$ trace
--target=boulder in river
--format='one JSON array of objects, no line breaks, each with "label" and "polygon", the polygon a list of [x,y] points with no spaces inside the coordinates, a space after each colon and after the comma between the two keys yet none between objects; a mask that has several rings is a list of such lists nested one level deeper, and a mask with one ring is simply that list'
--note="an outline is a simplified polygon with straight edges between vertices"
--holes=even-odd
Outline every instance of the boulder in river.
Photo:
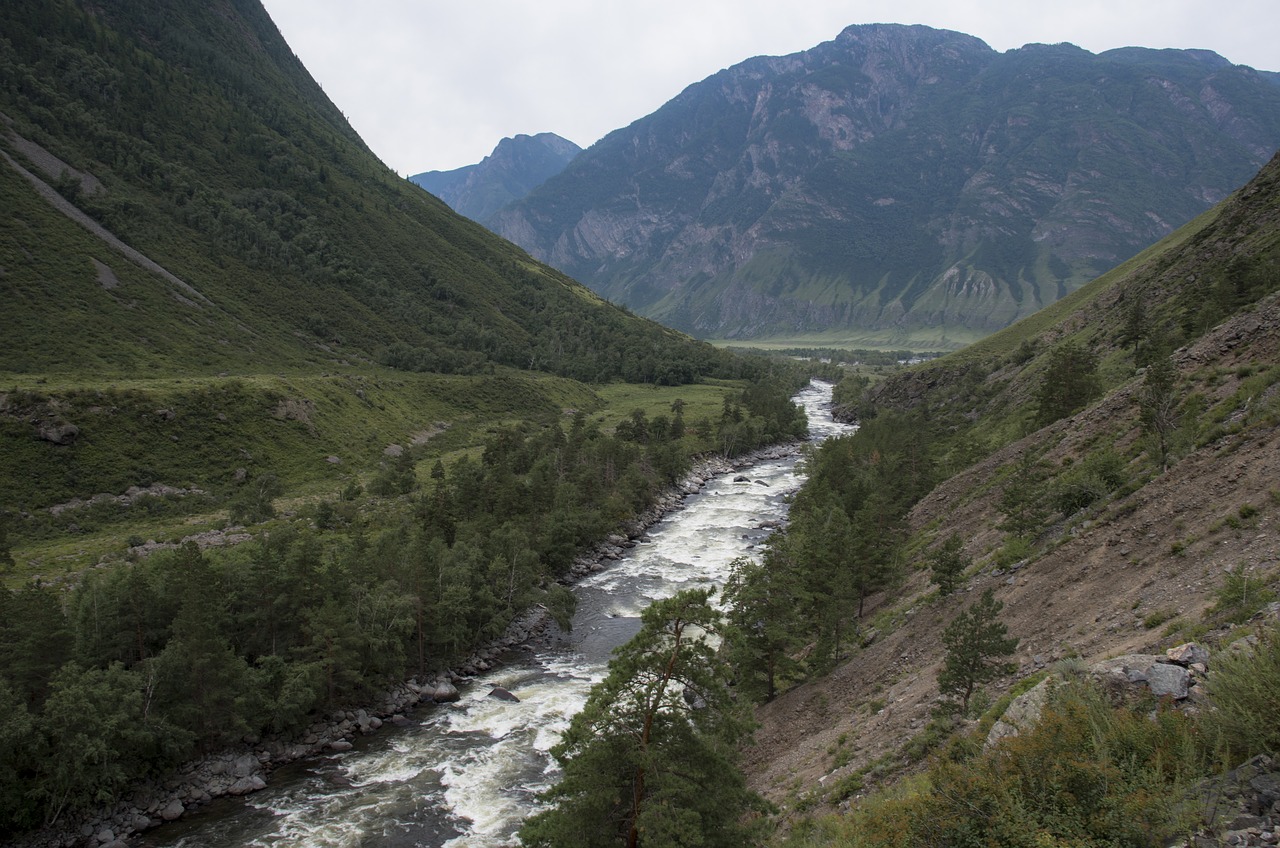
[{"label": "boulder in river", "polygon": [[508,690],[502,687],[494,687],[488,694],[489,697],[508,702],[520,702],[520,699]]},{"label": "boulder in river", "polygon": [[459,700],[460,695],[456,687],[450,682],[444,679],[438,679],[430,690],[431,696],[434,701],[443,703],[448,702],[455,702]]},{"label": "boulder in river", "polygon": [[265,781],[259,775],[252,775],[238,780],[228,789],[228,794],[235,796],[242,796],[262,789],[266,787]]}]

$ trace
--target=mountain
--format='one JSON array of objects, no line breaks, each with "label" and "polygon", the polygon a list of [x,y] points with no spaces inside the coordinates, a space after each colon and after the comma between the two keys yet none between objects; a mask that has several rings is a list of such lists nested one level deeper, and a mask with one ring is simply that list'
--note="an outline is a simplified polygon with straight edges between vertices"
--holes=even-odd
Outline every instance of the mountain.
[{"label": "mountain", "polygon": [[832,41],[790,56],[753,58],[692,85],[656,112],[606,136],[524,199],[487,219],[488,226],[616,302],[698,336],[727,339],[818,336],[955,347],[1031,314],[1174,230],[1240,186],[1280,147],[1280,87],[1268,76],[1206,51],[1126,48],[1096,55],[1069,44],[1032,45],[998,54],[977,38],[921,26],[851,25]]},{"label": "mountain", "polygon": [[269,466],[284,481],[335,480],[380,461],[383,448],[457,418],[525,416],[578,405],[591,391],[556,379],[685,383],[729,361],[722,353],[612,305],[406,182],[376,159],[296,58],[261,5],[249,0],[64,3],[18,0],[0,10],[0,274],[4,319],[0,372],[9,376],[0,397],[0,436],[6,461],[0,475],[0,511],[26,510],[154,482],[222,487],[237,464]]},{"label": "mountain", "polygon": [[[872,461],[905,481],[923,474],[930,481],[904,515],[898,552],[905,567],[900,582],[868,599],[852,655],[759,708],[761,727],[746,763],[752,785],[778,803],[791,826],[815,809],[824,817],[811,844],[892,844],[855,838],[850,830],[873,819],[859,812],[878,810],[897,840],[916,824],[937,835],[944,820],[936,784],[917,779],[931,750],[942,767],[975,768],[986,731],[1016,691],[1053,668],[1067,675],[1114,656],[1156,654],[1194,639],[1210,652],[1207,696],[1201,665],[1191,709],[1212,719],[1219,659],[1244,635],[1276,626],[1275,590],[1280,587],[1274,531],[1280,512],[1276,481],[1280,466],[1280,161],[1278,155],[1234,196],[1134,258],[1054,304],[972,346],[869,386],[850,383],[846,397],[865,425],[851,443],[885,431],[875,424],[885,418],[914,447],[909,463],[877,449]],[[988,588],[1005,606],[1000,618],[1018,642],[1013,672],[1000,678],[981,722],[938,719],[938,675],[947,651],[942,636],[949,622]],[[1094,390],[1066,413],[1044,416],[1065,350],[1092,353]],[[942,594],[930,583],[930,558],[954,535],[968,565],[955,595]],[[880,789],[901,777],[896,797],[910,799],[912,815],[886,813]],[[862,473],[857,463],[839,462],[831,478],[837,485]],[[821,451],[810,461],[811,479],[823,479]],[[807,488],[795,502],[831,502]],[[1214,829],[1230,828],[1234,813],[1220,813]],[[895,498],[888,485],[876,498]],[[804,521],[793,509],[792,527]]]},{"label": "mountain", "polygon": [[4,35],[0,181],[6,200],[0,255],[6,289],[6,337],[0,369],[18,371],[85,369],[131,373],[172,365],[197,372],[379,362],[405,369],[463,373],[494,364],[593,378],[606,376],[598,358],[619,339],[638,333],[658,345],[693,350],[678,334],[636,320],[410,185],[376,160],[300,64],[260,5],[227,0],[191,10],[158,0],[149,3],[51,4],[31,1],[5,4]]},{"label": "mountain", "polygon": [[501,140],[492,153],[479,163],[448,171],[430,171],[411,176],[409,180],[438,196],[460,214],[477,221],[487,218],[509,203],[523,198],[536,187],[562,171],[582,149],[575,144],[553,133],[542,133],[532,136],[521,134]]}]

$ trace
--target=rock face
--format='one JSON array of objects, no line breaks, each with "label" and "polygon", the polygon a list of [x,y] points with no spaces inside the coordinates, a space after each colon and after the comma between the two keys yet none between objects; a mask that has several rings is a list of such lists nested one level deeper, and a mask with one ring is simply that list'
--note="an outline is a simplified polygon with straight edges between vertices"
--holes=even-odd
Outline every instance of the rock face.
[{"label": "rock face", "polygon": [[[1169,697],[1178,701],[1188,698],[1193,684],[1193,675],[1189,669],[1170,660],[1164,656],[1134,654],[1118,657],[1095,664],[1090,670],[1090,674],[1117,696],[1124,696],[1126,687],[1144,687],[1157,697]],[[1194,650],[1188,645],[1171,650],[1190,653]]]},{"label": "rock face", "polygon": [[990,746],[1004,738],[1018,735],[1021,731],[1032,727],[1039,718],[1044,706],[1048,699],[1054,681],[1054,677],[1047,677],[1034,687],[1013,700],[1006,709],[1003,715],[993,724],[986,741],[986,746]]},{"label": "rock face", "polygon": [[79,435],[79,429],[76,425],[64,422],[42,423],[37,429],[38,438],[60,446],[72,445]]},{"label": "rock face", "polygon": [[559,174],[582,149],[575,144],[553,133],[541,133],[533,136],[523,134],[503,139],[492,152],[479,163],[448,171],[429,171],[409,177],[411,181],[438,196],[457,212],[474,220],[484,220],[509,202],[521,199],[552,176]]},{"label": "rock face", "polygon": [[[1209,660],[1208,650],[1197,643],[1187,643],[1167,650],[1166,655],[1132,654],[1098,662],[1089,668],[1087,673],[1119,701],[1145,690],[1160,698],[1169,698],[1176,702],[1184,701],[1191,696],[1197,673],[1202,674],[1206,671]],[[1017,735],[1037,722],[1056,684],[1062,682],[1057,675],[1051,674],[1034,687],[1013,700],[989,731],[985,744],[990,747],[1005,738]]]},{"label": "rock face", "polygon": [[1096,55],[1070,45],[1031,45],[999,54],[975,37],[918,26],[850,26],[831,41],[792,56],[752,58],[691,86],[656,112],[603,138],[538,190],[484,221],[487,226],[615,301],[695,336],[733,338],[845,328],[952,327],[987,333],[1031,313],[1154,242],[1246,182],[1280,145],[1280,87],[1271,78],[1206,51],[1122,49]]}]

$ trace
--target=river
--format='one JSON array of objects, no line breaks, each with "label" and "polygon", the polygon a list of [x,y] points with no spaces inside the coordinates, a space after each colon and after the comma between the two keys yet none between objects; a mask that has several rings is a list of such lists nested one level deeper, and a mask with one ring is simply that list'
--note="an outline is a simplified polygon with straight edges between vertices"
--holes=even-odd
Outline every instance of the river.
[{"label": "river", "polygon": [[[611,652],[639,629],[639,613],[648,603],[693,586],[723,586],[735,558],[753,554],[788,510],[788,496],[801,485],[796,456],[770,460],[718,476],[650,530],[645,538],[614,564],[577,582],[578,609],[571,632],[553,643],[511,651],[494,670],[463,685],[459,703],[422,708],[411,715],[412,724],[357,739],[354,750],[287,766],[272,773],[268,788],[242,799],[220,799],[198,814],[160,828],[133,844],[154,848],[237,848],[241,846],[292,848],[464,848],[512,845],[520,822],[537,807],[537,794],[555,780],[556,766],[548,752],[585,701],[591,685],[603,678]],[[831,386],[814,382],[795,397],[808,413],[811,439],[820,440],[852,429],[831,419]],[[487,697],[499,685],[521,699],[517,703]]]}]

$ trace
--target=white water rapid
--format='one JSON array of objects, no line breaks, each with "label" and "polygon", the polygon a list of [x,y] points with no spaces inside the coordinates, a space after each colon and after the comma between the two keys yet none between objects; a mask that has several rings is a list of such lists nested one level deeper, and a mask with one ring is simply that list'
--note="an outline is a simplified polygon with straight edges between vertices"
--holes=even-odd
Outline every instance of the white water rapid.
[{"label": "white water rapid", "polygon": [[[649,603],[695,585],[724,585],[732,560],[753,553],[788,511],[787,497],[801,485],[796,456],[770,460],[716,477],[650,530],[647,537],[621,559],[574,585],[579,602],[572,633],[553,645],[512,651],[498,668],[464,686],[459,703],[419,709],[408,728],[385,727],[376,735],[357,739],[355,750],[288,766],[273,773],[268,788],[240,800],[222,800],[188,819],[160,828],[134,843],[157,848],[230,848],[244,845],[277,848],[483,848],[513,844],[520,822],[537,808],[536,795],[556,778],[556,766],[548,752],[586,699],[590,686],[604,676],[610,652],[637,631],[639,613]],[[808,414],[811,438],[816,441],[850,430],[830,417],[831,386],[814,382],[795,397]],[[486,697],[495,685],[519,697],[518,703]]]}]

